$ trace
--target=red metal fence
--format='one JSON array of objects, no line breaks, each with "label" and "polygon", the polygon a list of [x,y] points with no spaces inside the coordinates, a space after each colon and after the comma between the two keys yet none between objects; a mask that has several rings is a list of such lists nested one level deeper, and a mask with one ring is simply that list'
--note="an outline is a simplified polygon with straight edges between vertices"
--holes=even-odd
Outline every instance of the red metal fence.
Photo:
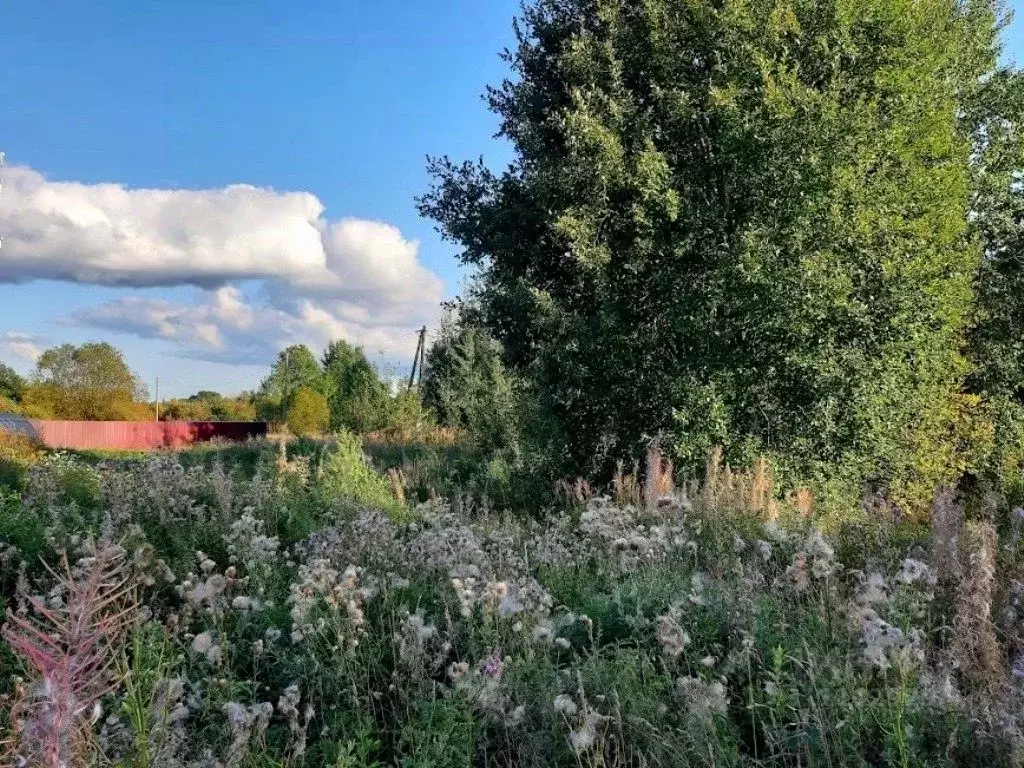
[{"label": "red metal fence", "polygon": [[138,421],[58,421],[30,419],[42,443],[48,448],[79,449],[149,450],[163,448],[178,448],[215,439],[230,441],[243,441],[250,438],[264,436],[267,432],[267,424],[263,422],[184,422],[172,421],[160,422]]}]

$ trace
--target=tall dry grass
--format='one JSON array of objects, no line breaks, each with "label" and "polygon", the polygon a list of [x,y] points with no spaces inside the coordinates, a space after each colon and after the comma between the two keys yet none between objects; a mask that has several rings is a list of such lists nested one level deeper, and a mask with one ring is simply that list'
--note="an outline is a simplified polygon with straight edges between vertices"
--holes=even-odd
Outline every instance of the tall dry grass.
[{"label": "tall dry grass", "polygon": [[953,659],[961,674],[971,685],[984,689],[993,688],[1004,679],[1002,654],[992,614],[993,601],[996,588],[998,543],[996,527],[988,520],[978,524],[968,561],[966,572],[958,587],[953,625],[952,651]]},{"label": "tall dry grass", "polygon": [[[723,451],[717,447],[706,464],[704,481],[693,489],[695,495],[706,508],[727,510],[753,514],[768,520],[776,520],[782,509],[777,497],[774,475],[769,461],[763,457],[759,458],[749,470],[735,470],[723,461]],[[807,490],[800,503],[808,509],[813,505]]]}]

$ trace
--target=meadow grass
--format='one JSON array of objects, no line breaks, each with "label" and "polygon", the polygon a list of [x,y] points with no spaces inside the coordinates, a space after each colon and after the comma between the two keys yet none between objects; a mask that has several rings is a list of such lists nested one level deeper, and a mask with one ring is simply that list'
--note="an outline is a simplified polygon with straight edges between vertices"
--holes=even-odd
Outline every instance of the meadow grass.
[{"label": "meadow grass", "polygon": [[[494,509],[476,498],[419,498],[374,467],[353,437],[328,441],[264,442],[148,456],[77,456],[59,452],[27,465],[17,484],[0,494],[0,583],[10,612],[0,657],[0,736],[11,764],[109,766],[838,766],[1009,766],[1022,764],[1022,548],[1023,512],[992,502],[966,511],[951,491],[937,493],[931,522],[902,520],[877,499],[866,499],[860,515],[819,521],[806,494],[779,495],[765,466],[739,473],[711,461],[703,482],[676,487],[661,456],[649,457],[645,481],[623,469],[606,496],[578,482],[543,517]],[[96,584],[125,584],[124,599],[105,600]]]}]

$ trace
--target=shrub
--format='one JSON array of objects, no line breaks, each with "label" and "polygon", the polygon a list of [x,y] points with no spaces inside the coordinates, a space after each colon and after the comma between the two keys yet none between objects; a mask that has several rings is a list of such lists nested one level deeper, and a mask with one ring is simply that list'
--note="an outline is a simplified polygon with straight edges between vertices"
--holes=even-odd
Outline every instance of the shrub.
[{"label": "shrub", "polygon": [[10,433],[0,430],[0,486],[6,485],[11,488],[20,488],[24,480],[25,474],[29,466],[41,460],[43,455],[42,450],[30,439],[22,435]]},{"label": "shrub", "polygon": [[412,390],[403,390],[392,399],[389,405],[384,433],[403,435],[402,442],[409,442],[416,439],[420,436],[428,436],[435,432],[437,428],[433,415],[425,406],[419,392]]},{"label": "shrub", "polygon": [[460,320],[448,319],[442,325],[440,335],[426,355],[423,387],[425,403],[436,413],[442,425],[463,429],[477,446],[485,452],[497,450],[514,451],[518,448],[517,400],[513,378],[505,368],[501,356],[501,346],[484,330]]},{"label": "shrub", "polygon": [[399,514],[404,511],[396,497],[389,482],[372,467],[363,451],[361,439],[349,432],[343,431],[337,435],[335,443],[321,465],[318,488],[327,500],[340,499],[386,511],[393,514]]},{"label": "shrub", "polygon": [[302,387],[293,396],[287,412],[287,426],[293,434],[303,436],[323,433],[328,429],[330,422],[330,410],[327,400],[322,394],[306,387]]}]

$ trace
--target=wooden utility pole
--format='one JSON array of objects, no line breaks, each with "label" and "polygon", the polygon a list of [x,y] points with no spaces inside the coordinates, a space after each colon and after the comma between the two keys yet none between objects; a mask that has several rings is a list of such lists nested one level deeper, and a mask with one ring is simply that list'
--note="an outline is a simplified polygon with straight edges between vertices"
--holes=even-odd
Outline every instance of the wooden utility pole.
[{"label": "wooden utility pole", "polygon": [[412,389],[416,380],[417,369],[419,366],[420,374],[420,378],[422,378],[422,362],[424,353],[426,326],[423,326],[419,332],[419,336],[409,381],[409,389]]},{"label": "wooden utility pole", "polygon": [[290,392],[290,348],[286,348],[284,352],[285,354],[285,365],[283,389],[283,395],[282,399],[283,403],[287,403]]},{"label": "wooden utility pole", "polygon": [[425,343],[426,325],[421,329],[420,342],[420,362],[419,369],[418,386],[422,384],[422,378],[425,366]]},{"label": "wooden utility pole", "polygon": [[160,381],[159,377],[156,378],[155,393],[155,404],[156,420],[160,422]]}]

